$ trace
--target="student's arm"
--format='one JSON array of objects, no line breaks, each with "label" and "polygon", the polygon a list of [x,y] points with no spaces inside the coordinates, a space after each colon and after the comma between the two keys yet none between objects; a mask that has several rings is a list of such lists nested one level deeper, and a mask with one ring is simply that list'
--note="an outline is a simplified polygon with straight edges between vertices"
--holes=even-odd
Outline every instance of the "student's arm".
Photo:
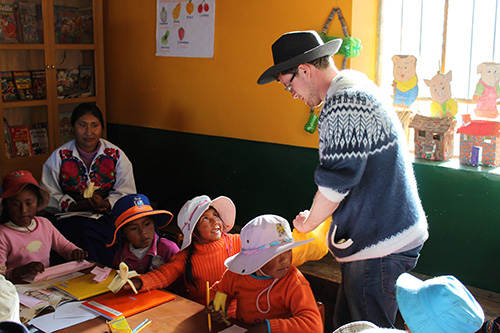
[{"label": "student's arm", "polygon": [[271,332],[323,332],[323,324],[321,316],[318,309],[317,304],[309,284],[299,271],[294,279],[285,290],[276,290],[273,292],[284,292],[287,306],[290,308],[292,315],[290,318],[282,319],[272,319],[268,320]]},{"label": "student's arm", "polygon": [[184,274],[185,270],[186,256],[187,251],[182,251],[172,256],[171,261],[161,266],[157,269],[145,274],[141,275],[137,278],[142,281],[141,291],[147,291],[151,289],[166,288],[180,277]]}]

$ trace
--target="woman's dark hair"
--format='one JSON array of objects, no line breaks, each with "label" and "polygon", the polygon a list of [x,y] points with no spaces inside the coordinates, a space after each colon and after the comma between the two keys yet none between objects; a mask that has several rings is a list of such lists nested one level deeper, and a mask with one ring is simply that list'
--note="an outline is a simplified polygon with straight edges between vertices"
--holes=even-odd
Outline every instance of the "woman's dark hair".
[{"label": "woman's dark hair", "polygon": [[101,126],[104,130],[104,123],[103,116],[101,111],[95,104],[91,103],[80,103],[73,111],[71,117],[71,126],[74,127],[77,120],[81,117],[87,114],[91,114],[96,117],[99,121],[101,125]]},{"label": "woman's dark hair", "polygon": [[[3,224],[11,220],[6,204],[10,198],[5,198],[2,200],[1,207],[0,224]],[[28,184],[22,189],[27,189],[32,191],[35,195],[37,199],[37,205],[39,206],[40,204],[43,200],[39,187],[36,186],[32,184]]]}]

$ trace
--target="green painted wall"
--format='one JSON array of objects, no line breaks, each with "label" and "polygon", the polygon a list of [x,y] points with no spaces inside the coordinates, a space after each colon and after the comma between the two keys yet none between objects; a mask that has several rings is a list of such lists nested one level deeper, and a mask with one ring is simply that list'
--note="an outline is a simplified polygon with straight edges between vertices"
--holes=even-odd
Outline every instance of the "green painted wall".
[{"label": "green painted wall", "polygon": [[[213,198],[219,195],[229,196],[237,205],[237,225],[242,226],[255,216],[266,213],[278,214],[291,221],[299,211],[310,207],[316,188],[313,175],[318,160],[317,149],[299,147],[177,132],[126,125],[108,124],[108,139],[124,150],[133,163],[138,191],[147,195],[161,208],[169,210],[176,215],[183,204],[189,199],[200,194],[206,194]],[[444,163],[423,162],[417,161],[414,165],[420,194],[429,223],[430,237],[423,248],[416,272],[432,276],[452,274],[468,285],[493,291],[500,292],[500,266],[498,262],[500,251],[500,221],[499,217],[500,189],[500,175],[470,167],[450,167],[450,162]]]}]

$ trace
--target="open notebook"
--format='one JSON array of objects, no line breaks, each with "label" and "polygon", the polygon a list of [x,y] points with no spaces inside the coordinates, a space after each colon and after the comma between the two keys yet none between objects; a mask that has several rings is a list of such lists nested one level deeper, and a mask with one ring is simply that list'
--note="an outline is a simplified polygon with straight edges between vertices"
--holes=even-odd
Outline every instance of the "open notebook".
[{"label": "open notebook", "polygon": [[175,295],[167,292],[155,289],[145,292],[136,294],[132,291],[121,291],[116,294],[110,293],[102,295],[82,303],[83,306],[103,316],[109,320],[111,320],[121,315],[127,317],[175,299]]}]

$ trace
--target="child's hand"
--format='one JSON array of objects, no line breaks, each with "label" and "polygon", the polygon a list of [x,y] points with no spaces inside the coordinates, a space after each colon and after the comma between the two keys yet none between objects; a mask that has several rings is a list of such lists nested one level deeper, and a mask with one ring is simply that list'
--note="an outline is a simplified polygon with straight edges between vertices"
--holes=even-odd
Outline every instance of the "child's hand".
[{"label": "child's hand", "polygon": [[[142,280],[138,278],[133,278],[131,279],[130,279],[134,285],[136,289],[137,290],[139,291],[142,287]],[[131,286],[127,283],[125,283],[122,288],[124,290],[128,290],[126,291],[132,290]]]},{"label": "child's hand", "polygon": [[88,255],[87,251],[85,251],[81,249],[76,249],[72,251],[71,255],[71,259],[74,260],[79,261],[77,262],[82,262]]},{"label": "child's hand", "polygon": [[12,278],[15,279],[19,279],[26,276],[33,276],[44,271],[44,265],[40,262],[31,262],[31,263],[15,268],[12,272]]},{"label": "child's hand", "polygon": [[6,271],[6,267],[5,265],[1,265],[0,263],[0,274],[5,275]]},{"label": "child's hand", "polygon": [[216,311],[214,309],[213,305],[213,301],[211,301],[209,306],[205,307],[204,312],[205,313],[210,314],[212,320],[219,323],[223,323],[225,320],[226,319],[225,314],[222,310]]}]

